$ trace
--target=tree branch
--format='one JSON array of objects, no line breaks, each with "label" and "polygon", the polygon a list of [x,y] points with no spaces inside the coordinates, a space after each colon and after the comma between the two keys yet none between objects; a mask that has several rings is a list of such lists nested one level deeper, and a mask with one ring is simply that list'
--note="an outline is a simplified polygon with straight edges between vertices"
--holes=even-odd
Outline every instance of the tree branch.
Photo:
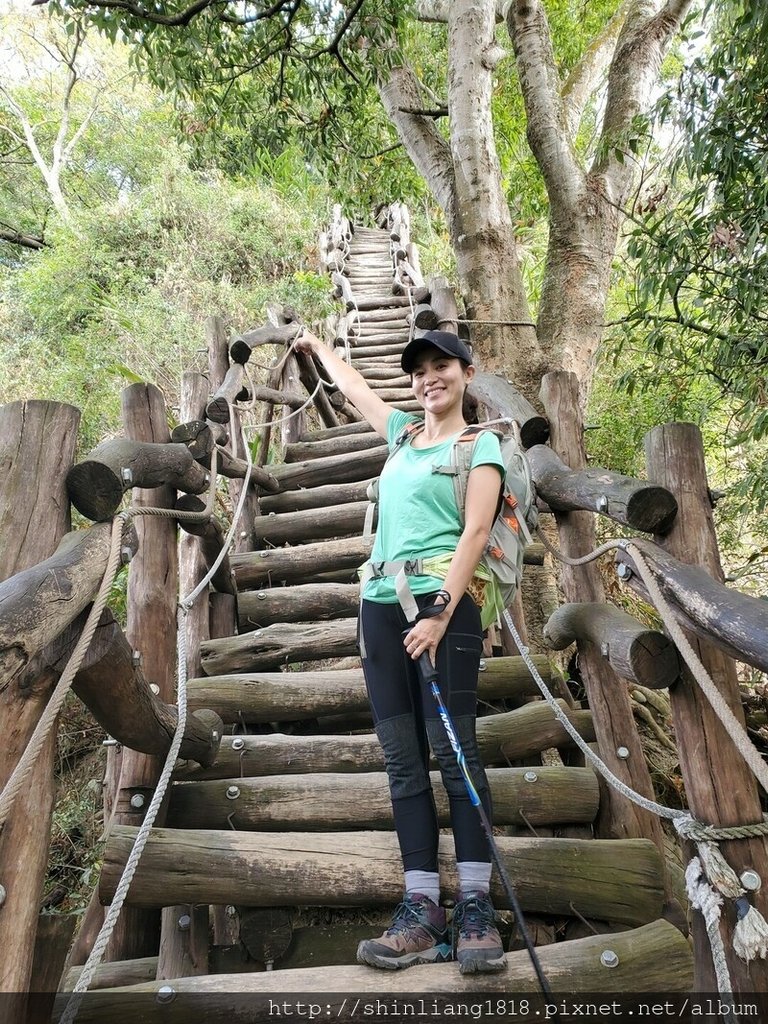
[{"label": "tree branch", "polygon": [[573,67],[561,89],[561,95],[568,136],[574,138],[578,130],[586,104],[596,89],[602,76],[609,67],[619,33],[633,0],[624,0],[605,25],[602,31],[591,40],[577,64]]},{"label": "tree branch", "polygon": [[613,201],[621,203],[632,176],[632,169],[616,157],[615,149],[622,149],[634,118],[643,111],[647,103],[665,50],[690,6],[691,0],[670,0],[657,12],[654,0],[633,0],[620,33],[609,71],[606,105],[597,157],[592,168],[592,173],[602,175],[607,187],[607,193]]},{"label": "tree branch", "polygon": [[402,143],[417,169],[426,180],[436,199],[448,216],[452,215],[455,205],[455,177],[449,146],[431,119],[420,115],[405,113],[402,108],[420,106],[420,86],[416,76],[409,66],[387,68],[381,73],[377,86],[384,109],[395,127]]},{"label": "tree branch", "polygon": [[16,230],[5,225],[0,225],[0,240],[4,241],[34,250],[39,250],[46,246],[47,244],[42,237],[33,236],[21,231]]},{"label": "tree branch", "polygon": [[513,0],[507,12],[507,24],[515,52],[527,119],[527,138],[543,175],[552,206],[575,210],[584,186],[584,174],[573,152],[560,93],[560,81],[555,62],[547,17],[540,0]]}]

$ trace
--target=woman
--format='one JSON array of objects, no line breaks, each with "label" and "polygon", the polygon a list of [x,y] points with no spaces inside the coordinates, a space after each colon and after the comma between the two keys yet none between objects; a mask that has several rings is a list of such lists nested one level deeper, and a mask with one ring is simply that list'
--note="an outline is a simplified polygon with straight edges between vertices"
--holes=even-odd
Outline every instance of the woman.
[{"label": "woman", "polygon": [[[389,928],[380,937],[359,943],[358,961],[389,970],[450,959],[453,951],[462,973],[501,970],[507,965],[489,897],[491,866],[489,848],[430,691],[418,673],[416,661],[425,651],[437,668],[441,691],[483,806],[491,820],[491,797],[475,738],[477,679],[482,641],[479,609],[466,589],[478,590],[473,578],[495,516],[504,469],[496,435],[482,431],[474,445],[462,527],[450,476],[432,469],[450,464],[451,446],[467,425],[462,412],[464,393],[475,372],[469,348],[453,334],[430,330],[408,344],[401,357],[402,370],[410,375],[414,395],[424,411],[423,419],[391,408],[368,386],[362,375],[305,330],[296,347],[317,357],[331,378],[393,450],[379,481],[379,526],[364,582],[360,619],[362,663],[376,731],[384,751],[395,822],[405,873],[405,895]],[[448,798],[456,850],[460,892],[452,921],[452,943],[444,909],[439,906],[438,823],[428,769],[429,747],[437,759]],[[416,622],[410,629],[396,596],[394,577],[380,572],[422,558],[421,573],[407,578],[420,610],[430,606],[439,612]]]}]

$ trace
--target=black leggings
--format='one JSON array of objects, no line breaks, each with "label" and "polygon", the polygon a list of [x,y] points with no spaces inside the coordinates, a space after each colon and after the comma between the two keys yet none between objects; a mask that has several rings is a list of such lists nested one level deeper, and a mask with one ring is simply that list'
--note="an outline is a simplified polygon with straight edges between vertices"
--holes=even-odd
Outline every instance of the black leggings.
[{"label": "black leggings", "polygon": [[[435,756],[448,797],[457,861],[490,862],[490,853],[476,808],[471,804],[466,787],[429,686],[422,683],[416,665],[403,646],[403,634],[408,625],[399,604],[386,604],[363,600],[360,624],[364,635],[366,656],[362,664],[376,732],[384,751],[396,828],[405,870],[438,871],[438,821],[429,775],[429,748]],[[443,701],[451,717],[471,777],[488,816],[492,820],[490,794],[475,735],[478,669],[483,644],[479,610],[468,595],[462,596],[437,651],[438,680]],[[416,597],[420,608],[433,602],[433,594]]]}]

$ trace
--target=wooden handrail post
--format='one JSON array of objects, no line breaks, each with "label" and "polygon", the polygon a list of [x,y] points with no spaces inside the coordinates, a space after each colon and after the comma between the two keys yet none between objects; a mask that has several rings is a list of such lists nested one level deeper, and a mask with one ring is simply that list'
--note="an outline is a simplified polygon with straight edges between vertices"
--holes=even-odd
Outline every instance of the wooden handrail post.
[{"label": "wooden handrail post", "polygon": [[[73,460],[80,414],[73,406],[53,402],[21,401],[0,407],[0,533],[4,541],[0,549],[0,581],[49,558],[70,526],[70,509],[64,480]],[[6,894],[0,910],[0,992],[18,994],[16,999],[7,996],[3,1006],[8,1024],[21,1024],[26,1015],[26,996],[31,978],[40,902],[48,857],[50,825],[54,801],[53,772],[56,730],[52,730],[0,836],[0,882]],[[27,670],[0,693],[0,722],[3,740],[0,746],[0,788],[4,787],[29,740],[59,675],[49,672],[37,674]]]},{"label": "wooden handrail post", "polygon": [[[684,671],[682,679],[670,692],[680,763],[689,807],[696,818],[704,823],[729,826],[751,824],[761,820],[761,807],[755,778],[689,672]],[[672,423],[654,428],[645,437],[648,477],[675,493],[680,511],[670,532],[656,541],[678,559],[702,566],[716,579],[723,580],[710,501],[701,433],[693,423]],[[754,896],[754,905],[768,918],[768,840],[757,838],[723,843],[720,848],[738,876],[746,869],[755,870],[762,880],[762,888]],[[736,909],[728,902],[724,903],[721,927],[734,992],[768,992],[768,971],[765,960],[757,960],[746,966],[731,949]],[[687,637],[727,703],[740,721],[744,721],[734,662],[714,646],[688,633]],[[695,985],[696,991],[716,991],[710,948],[701,914],[694,915]]]},{"label": "wooden handrail post", "polygon": [[[593,644],[579,644],[579,663],[593,717],[600,756],[614,774],[639,793],[653,799],[654,791],[632,711],[629,693]],[[545,375],[542,382],[541,397],[551,429],[550,443],[557,454],[571,469],[581,469],[586,465],[578,381],[575,373],[555,371]],[[617,838],[650,837],[664,855],[663,837],[659,818],[603,785],[601,814],[598,818],[598,834]],[[582,556],[596,547],[594,513],[584,512],[555,513],[561,550],[572,557]],[[578,567],[562,566],[562,586],[567,602],[604,602],[605,594],[596,563]],[[618,756],[622,747],[628,756]]]},{"label": "wooden handrail post", "polygon": [[[160,980],[208,973],[208,939],[209,909],[207,904],[197,905],[179,905],[162,908],[161,917],[161,929],[157,977]],[[186,616],[186,666],[187,678],[197,677],[201,671],[200,642],[209,639],[209,596],[207,586],[198,596]],[[207,567],[199,538],[183,531],[178,532],[179,597],[191,592],[205,575]],[[201,374],[190,371],[182,375],[180,403],[180,417],[183,422],[201,419],[208,399],[209,381]]]},{"label": "wooden handrail post", "polygon": [[[128,616],[126,634],[133,648],[141,654],[144,676],[159,687],[159,696],[167,703],[175,703],[176,623],[176,600],[175,585],[178,575],[175,519],[139,516],[134,520],[139,538],[139,550],[131,565],[128,584]],[[123,748],[120,758],[120,773],[111,825],[141,824],[162,767],[162,758]],[[135,384],[122,391],[122,411],[126,437],[139,441],[165,443],[170,440],[165,402],[161,391],[153,385]],[[156,953],[159,940],[159,914],[125,906],[111,937],[105,960],[129,959]],[[176,491],[168,486],[147,490],[133,489],[133,504],[173,508]]]}]

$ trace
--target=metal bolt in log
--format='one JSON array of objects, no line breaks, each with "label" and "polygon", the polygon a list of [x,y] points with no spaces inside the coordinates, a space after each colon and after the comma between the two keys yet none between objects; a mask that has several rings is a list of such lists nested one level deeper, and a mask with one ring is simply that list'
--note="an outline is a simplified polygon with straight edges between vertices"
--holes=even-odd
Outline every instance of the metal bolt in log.
[{"label": "metal bolt in log", "polygon": [[561,460],[553,450],[545,445],[538,444],[528,449],[527,454],[538,495],[553,511],[564,512],[583,510],[599,512],[616,522],[647,532],[664,533],[670,529],[677,514],[677,502],[673,494],[665,487],[596,467],[573,470]]},{"label": "metal bolt in log", "polygon": [[[97,522],[110,519],[119,506],[125,492],[130,487],[154,488],[166,485],[191,493],[202,493],[207,487],[206,470],[197,463],[185,444],[140,442],[118,437],[105,442],[94,449],[85,460],[75,465],[67,475],[66,484],[70,499],[81,514]],[[126,481],[126,469],[130,470],[130,482]]]},{"label": "metal bolt in log", "polygon": [[574,642],[595,644],[618,675],[651,688],[663,688],[672,685],[680,676],[680,659],[674,644],[663,633],[646,627],[623,610],[601,602],[565,604],[557,609],[546,623],[543,633],[546,644],[556,650],[563,650]]}]

